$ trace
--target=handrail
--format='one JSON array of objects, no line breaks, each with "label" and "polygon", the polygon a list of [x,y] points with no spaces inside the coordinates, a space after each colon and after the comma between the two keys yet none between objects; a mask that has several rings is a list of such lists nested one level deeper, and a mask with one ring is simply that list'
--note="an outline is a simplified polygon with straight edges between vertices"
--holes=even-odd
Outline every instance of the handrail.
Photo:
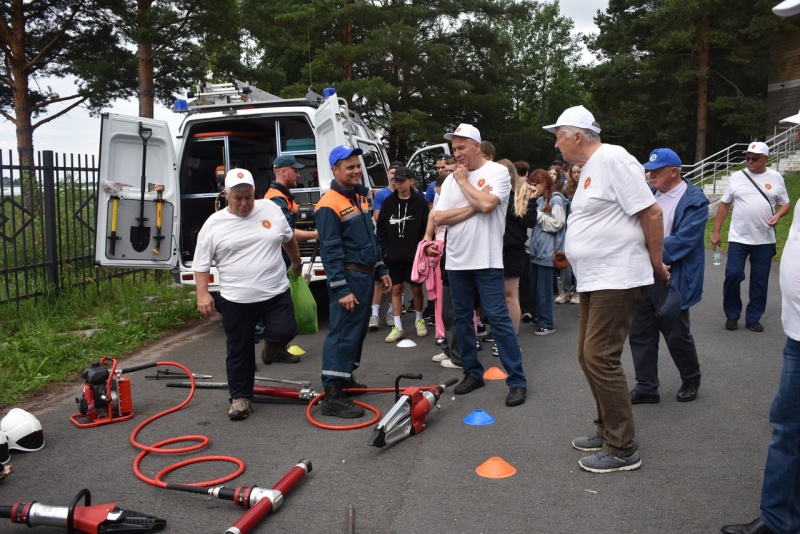
[{"label": "handrail", "polygon": [[[695,185],[701,188],[706,185],[712,185],[712,194],[721,193],[716,191],[716,184],[717,180],[728,174],[733,167],[741,168],[745,166],[744,153],[749,143],[735,143],[696,163],[682,166],[682,175]],[[768,139],[766,141],[770,148],[770,154],[767,165],[778,168],[781,160],[786,158],[788,154],[796,152],[798,148],[798,134],[800,130],[800,125],[792,125],[792,126]]]}]

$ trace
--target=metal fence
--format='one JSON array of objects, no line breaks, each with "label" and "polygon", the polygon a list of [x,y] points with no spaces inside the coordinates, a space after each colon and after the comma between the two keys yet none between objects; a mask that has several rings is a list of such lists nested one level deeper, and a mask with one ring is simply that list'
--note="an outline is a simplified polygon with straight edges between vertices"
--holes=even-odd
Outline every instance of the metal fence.
[{"label": "metal fence", "polygon": [[95,223],[97,195],[98,167],[94,156],[65,154],[58,154],[48,150],[36,153],[36,163],[24,167],[14,162],[14,151],[0,154],[0,305],[40,296],[46,293],[78,286],[86,288],[114,278],[125,276],[148,276],[147,271],[100,268],[94,264]]}]

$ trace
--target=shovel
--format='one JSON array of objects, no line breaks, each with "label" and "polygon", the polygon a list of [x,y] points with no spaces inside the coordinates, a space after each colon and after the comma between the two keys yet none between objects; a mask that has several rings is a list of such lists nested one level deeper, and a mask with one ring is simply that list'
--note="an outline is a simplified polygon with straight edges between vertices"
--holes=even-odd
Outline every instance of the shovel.
[{"label": "shovel", "polygon": [[140,225],[131,227],[130,240],[133,249],[137,252],[142,252],[147,249],[151,240],[150,234],[151,228],[144,226],[145,221],[149,219],[144,218],[144,202],[146,187],[146,163],[147,143],[152,134],[152,129],[148,128],[144,128],[141,122],[139,122],[139,134],[143,142],[142,166],[141,183],[140,214],[136,219]]}]

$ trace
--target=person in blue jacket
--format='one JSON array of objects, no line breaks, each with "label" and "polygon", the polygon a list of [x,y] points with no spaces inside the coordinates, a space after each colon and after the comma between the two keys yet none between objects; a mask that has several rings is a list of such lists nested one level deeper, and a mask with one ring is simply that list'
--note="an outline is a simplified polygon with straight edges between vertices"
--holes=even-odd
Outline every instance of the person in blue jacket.
[{"label": "person in blue jacket", "polygon": [[361,149],[342,145],[334,148],[329,157],[334,179],[316,206],[315,221],[320,236],[320,255],[326,271],[329,297],[329,331],[323,344],[322,359],[322,382],[325,394],[321,403],[321,414],[345,418],[362,417],[364,409],[356,405],[344,395],[343,389],[366,387],[357,382],[352,373],[359,366],[369,321],[374,279],[382,281],[385,294],[391,289],[391,283],[372,221],[367,200],[368,191],[362,183]]},{"label": "person in blue jacket", "polygon": [[629,338],[636,376],[636,386],[630,393],[632,404],[660,402],[658,372],[658,350],[660,334],[664,335],[668,350],[680,374],[682,384],[676,396],[678,402],[688,402],[696,399],[700,385],[701,375],[695,342],[690,330],[689,308],[701,300],[705,266],[704,233],[708,215],[708,200],[702,190],[681,178],[681,160],[675,152],[667,148],[654,149],[644,167],[649,173],[650,184],[662,209],[664,229],[663,261],[669,268],[671,282],[680,292],[682,301],[680,314],[676,324],[671,330],[655,316],[666,283],[657,281],[650,287],[647,298],[637,304]]}]

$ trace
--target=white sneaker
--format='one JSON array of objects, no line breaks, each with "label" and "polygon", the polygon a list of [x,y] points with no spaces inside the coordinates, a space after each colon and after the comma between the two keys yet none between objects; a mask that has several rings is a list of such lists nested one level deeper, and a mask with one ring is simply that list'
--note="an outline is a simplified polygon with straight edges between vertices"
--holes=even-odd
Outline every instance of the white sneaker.
[{"label": "white sneaker", "polygon": [[404,331],[397,328],[393,326],[391,331],[385,339],[385,343],[394,343],[404,337]]},{"label": "white sneaker", "polygon": [[418,337],[424,337],[428,335],[428,330],[427,332],[426,324],[424,319],[419,319],[421,320],[415,321],[416,332]]},{"label": "white sneaker", "polygon": [[438,363],[439,363],[450,358],[444,353],[440,353],[432,357],[432,361]]},{"label": "white sneaker", "polygon": [[554,302],[557,304],[562,304],[568,302],[570,299],[570,295],[567,291],[563,291],[555,298]]},{"label": "white sneaker", "polygon": [[448,358],[440,362],[440,365],[445,368],[460,369],[462,369],[462,366],[457,365],[453,363],[451,359]]},{"label": "white sneaker", "polygon": [[579,293],[575,292],[574,294],[573,292],[570,302],[572,304],[579,304],[580,302],[580,297]]},{"label": "white sneaker", "polygon": [[380,318],[376,315],[372,315],[369,320],[369,321],[368,329],[371,331],[375,331],[379,329],[380,325]]},{"label": "white sneaker", "polygon": [[387,312],[385,319],[386,324],[389,328],[394,326],[394,319],[393,312]]}]

